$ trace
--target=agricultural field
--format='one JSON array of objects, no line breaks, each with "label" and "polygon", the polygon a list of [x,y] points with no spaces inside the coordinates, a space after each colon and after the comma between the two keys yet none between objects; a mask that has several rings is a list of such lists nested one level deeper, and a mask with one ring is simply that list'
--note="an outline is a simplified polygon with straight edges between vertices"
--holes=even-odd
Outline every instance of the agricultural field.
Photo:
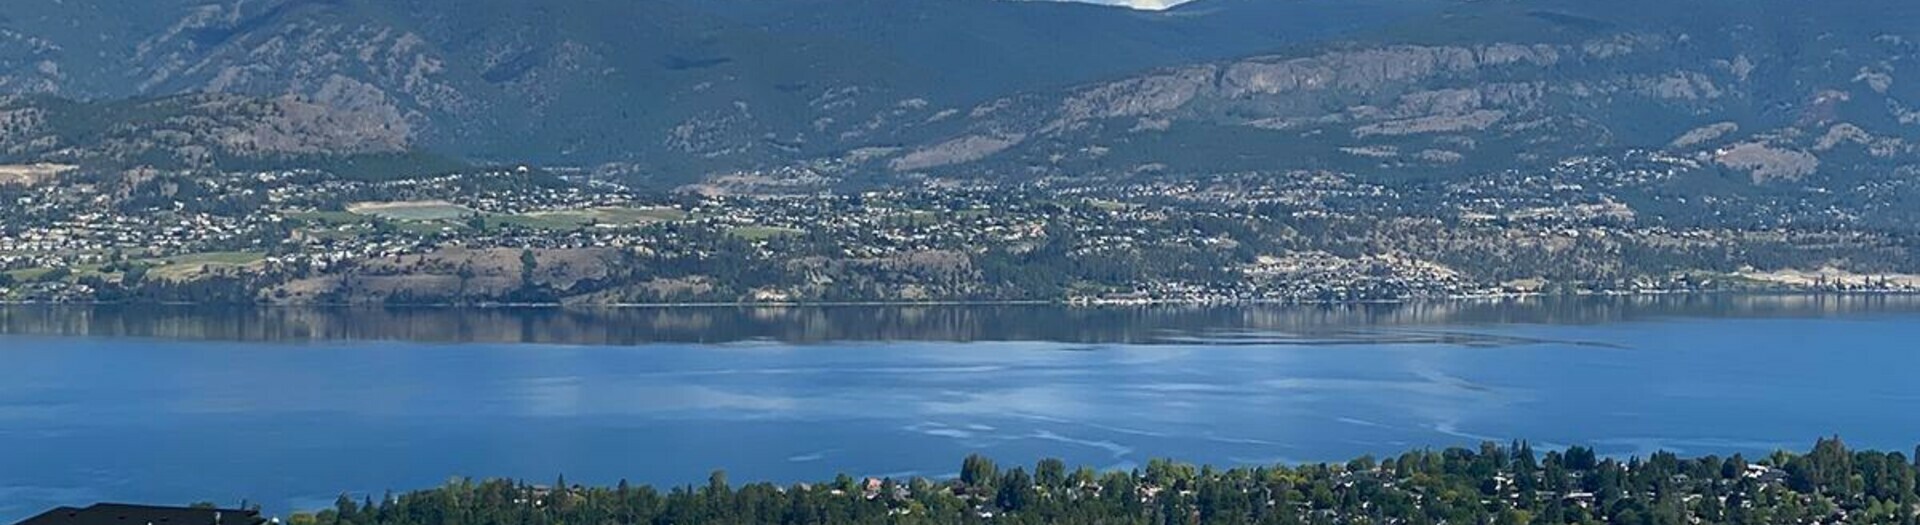
[{"label": "agricultural field", "polygon": [[354,224],[360,224],[367,221],[367,216],[345,211],[316,211],[314,212],[298,212],[285,214],[286,218],[317,226],[334,226]]},{"label": "agricultural field", "polygon": [[1098,210],[1110,212],[1128,211],[1141,207],[1135,204],[1112,200],[1100,199],[1087,199],[1086,204]]},{"label": "agricultural field", "polygon": [[23,283],[38,281],[54,271],[49,268],[26,268],[4,272],[11,276],[14,281]]},{"label": "agricultural field", "polygon": [[745,226],[731,229],[728,234],[747,240],[754,241],[767,240],[780,237],[793,236],[805,233],[804,231],[792,228],[761,226]]},{"label": "agricultural field", "polygon": [[348,206],[346,210],[357,215],[371,216],[398,221],[431,221],[454,220],[474,213],[473,209],[442,200],[369,202],[356,203]]},{"label": "agricultural field", "polygon": [[689,219],[688,212],[671,208],[626,208],[605,207],[587,209],[538,212],[516,215],[491,216],[490,223],[539,229],[573,229],[586,226],[600,225],[609,226],[636,226]]},{"label": "agricultural field", "polygon": [[259,264],[264,258],[264,254],[253,252],[210,252],[170,257],[158,260],[148,274],[148,278],[175,281],[191,280],[201,275],[223,270],[248,268]]}]

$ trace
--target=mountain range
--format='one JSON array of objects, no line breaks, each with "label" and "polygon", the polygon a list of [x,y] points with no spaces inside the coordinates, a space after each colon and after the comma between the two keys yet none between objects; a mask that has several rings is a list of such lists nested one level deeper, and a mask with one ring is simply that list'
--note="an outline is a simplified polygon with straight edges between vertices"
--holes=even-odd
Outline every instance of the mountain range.
[{"label": "mountain range", "polygon": [[[385,128],[405,130],[409,143],[475,159],[592,165],[626,163],[646,172],[695,172],[756,166],[890,142],[896,112],[968,105],[1010,93],[1070,85],[1154,67],[1237,56],[1414,14],[1424,8],[1422,2],[1302,0],[1239,8],[1152,13],[1094,5],[988,0],[585,0],[552,3],[524,0],[114,0],[102,2],[33,2],[0,14],[0,90],[86,101],[209,93],[289,97],[385,121]],[[1225,11],[1258,11],[1252,18]]]},{"label": "mountain range", "polygon": [[1867,0],[1828,3],[1628,0],[1623,2],[1529,1],[1462,3],[1411,24],[1387,27],[1366,37],[1309,45],[1290,52],[1181,66],[1062,90],[1012,96],[975,109],[964,133],[891,159],[896,171],[989,161],[1000,172],[1082,173],[1139,170],[1209,171],[1318,169],[1431,175],[1546,166],[1582,155],[1605,155],[1632,149],[1665,151],[1683,166],[1715,166],[1743,174],[1755,183],[1866,174],[1899,168],[1912,161],[1917,90],[1896,75],[1913,63],[1912,21],[1920,17],[1920,4]]},{"label": "mountain range", "polygon": [[[804,165],[848,179],[883,182],[923,176],[992,178],[1332,170],[1393,178],[1550,168],[1573,159],[1640,154],[1721,185],[1817,184],[1839,187],[1910,174],[1920,134],[1920,88],[1899,76],[1918,67],[1920,4],[1891,0],[1200,0],[1157,12],[1084,4],[992,0],[114,0],[27,3],[0,14],[0,93],[0,150],[12,161],[208,162],[214,158],[430,151],[480,162],[527,162],[595,168],[637,183],[674,186],[721,174]],[[62,111],[94,118],[45,118]]]}]

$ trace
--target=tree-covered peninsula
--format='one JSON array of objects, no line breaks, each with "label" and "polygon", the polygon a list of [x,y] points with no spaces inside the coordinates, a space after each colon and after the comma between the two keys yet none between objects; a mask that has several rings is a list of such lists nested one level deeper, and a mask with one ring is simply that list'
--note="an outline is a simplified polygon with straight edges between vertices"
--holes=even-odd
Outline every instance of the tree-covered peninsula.
[{"label": "tree-covered peninsula", "polygon": [[1916,463],[1901,452],[1850,451],[1839,439],[1822,440],[1808,453],[1777,452],[1765,457],[1683,457],[1663,452],[1644,457],[1612,458],[1580,446],[1538,454],[1528,443],[1484,444],[1477,449],[1417,450],[1386,458],[1362,457],[1345,463],[1223,469],[1158,460],[1131,471],[1072,470],[1059,460],[1044,460],[1032,467],[1005,468],[979,456],[966,458],[956,479],[857,479],[843,475],[830,482],[784,486],[767,483],[731,484],[724,473],[715,473],[706,485],[660,489],[640,486],[588,487],[567,484],[537,485],[505,480],[452,482],[442,487],[373,499],[342,496],[333,509],[293,515],[291,525],[615,525],[720,523],[841,524],[1079,523],[1094,524],[1526,524],[1530,523],[1727,524],[1842,523],[1909,524],[1916,523]]}]

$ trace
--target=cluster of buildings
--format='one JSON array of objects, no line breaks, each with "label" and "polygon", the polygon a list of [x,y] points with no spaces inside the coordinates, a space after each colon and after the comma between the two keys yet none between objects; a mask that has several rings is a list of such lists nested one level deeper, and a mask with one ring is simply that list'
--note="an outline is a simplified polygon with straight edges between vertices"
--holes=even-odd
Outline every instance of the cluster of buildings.
[{"label": "cluster of buildings", "polygon": [[[1586,293],[1634,293],[1697,290],[1704,281],[1688,272],[1639,271],[1634,260],[1545,261],[1541,253],[1565,252],[1568,258],[1617,256],[1623,242],[1678,250],[1766,242],[1770,232],[1666,225],[1642,218],[1612,190],[1669,177],[1683,160],[1649,158],[1632,167],[1609,159],[1568,160],[1554,173],[1464,180],[1417,192],[1384,182],[1336,172],[1244,173],[1115,181],[1055,179],[1000,185],[938,181],[860,191],[820,185],[776,185],[773,191],[642,192],[604,181],[518,169],[387,180],[354,179],[306,171],[106,178],[0,189],[0,298],[17,301],[86,301],[99,289],[129,285],[128,272],[172,267],[160,275],[177,280],[224,270],[293,278],[338,270],[365,261],[448,249],[616,250],[647,258],[687,260],[731,256],[770,266],[821,259],[895,269],[934,254],[961,254],[977,264],[990,255],[1017,262],[1064,284],[1060,300],[1090,303],[1346,302],[1553,292],[1537,279],[1494,278],[1491,271],[1595,278],[1575,291]],[[1001,283],[986,282],[929,290],[920,298],[994,300],[973,294]],[[1846,285],[1848,291],[1911,288],[1914,281],[1881,279]],[[750,297],[803,298],[807,295],[760,283]]]}]

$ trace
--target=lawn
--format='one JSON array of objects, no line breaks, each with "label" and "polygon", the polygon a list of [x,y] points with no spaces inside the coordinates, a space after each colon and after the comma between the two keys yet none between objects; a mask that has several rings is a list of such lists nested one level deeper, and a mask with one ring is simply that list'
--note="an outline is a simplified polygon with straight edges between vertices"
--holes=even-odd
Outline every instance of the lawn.
[{"label": "lawn", "polygon": [[490,227],[519,227],[540,230],[571,230],[584,226],[586,222],[570,215],[544,214],[524,214],[520,215],[503,215],[489,216],[486,221]]},{"label": "lawn", "polygon": [[105,266],[100,264],[85,264],[83,265],[76,265],[71,267],[72,273],[75,279],[90,277],[106,277],[108,274],[104,272]]},{"label": "lawn", "polygon": [[471,209],[442,200],[418,201],[368,202],[356,203],[348,206],[348,211],[359,215],[374,216],[397,221],[440,221],[457,219],[475,213]]},{"label": "lawn", "polygon": [[208,264],[245,265],[264,260],[264,254],[257,252],[208,252],[170,257],[161,260],[171,264]]},{"label": "lawn", "polygon": [[601,223],[617,224],[643,224],[684,220],[688,218],[688,213],[679,209],[669,208],[598,208],[591,211],[594,217]]},{"label": "lawn", "polygon": [[915,210],[907,213],[907,222],[912,225],[919,226],[925,226],[940,223],[942,220],[942,214],[934,211]]},{"label": "lawn", "polygon": [[157,260],[148,274],[148,278],[177,281],[186,280],[214,270],[243,268],[255,265],[264,259],[264,254],[256,252],[210,252],[169,257]]},{"label": "lawn", "polygon": [[688,218],[687,212],[670,208],[608,208],[539,212],[517,215],[492,217],[490,221],[500,224],[539,229],[571,229],[591,225],[630,226],[684,220]]},{"label": "lawn", "polygon": [[791,228],[758,226],[747,226],[730,229],[728,234],[748,240],[766,240],[779,237],[798,235],[805,233],[801,230]]},{"label": "lawn", "polygon": [[5,272],[11,275],[16,282],[35,282],[53,271],[51,268],[30,268]]},{"label": "lawn", "polygon": [[449,229],[456,231],[464,231],[466,227],[460,224],[451,224],[443,222],[404,221],[394,225],[398,230],[412,235],[425,236],[437,235]]},{"label": "lawn", "polygon": [[320,211],[318,212],[298,212],[285,214],[288,219],[319,226],[335,226],[347,224],[357,224],[366,222],[366,216],[347,211]]},{"label": "lawn", "polygon": [[1111,212],[1120,211],[1127,211],[1139,206],[1135,204],[1101,199],[1089,199],[1085,202],[1090,206],[1098,210]]}]

